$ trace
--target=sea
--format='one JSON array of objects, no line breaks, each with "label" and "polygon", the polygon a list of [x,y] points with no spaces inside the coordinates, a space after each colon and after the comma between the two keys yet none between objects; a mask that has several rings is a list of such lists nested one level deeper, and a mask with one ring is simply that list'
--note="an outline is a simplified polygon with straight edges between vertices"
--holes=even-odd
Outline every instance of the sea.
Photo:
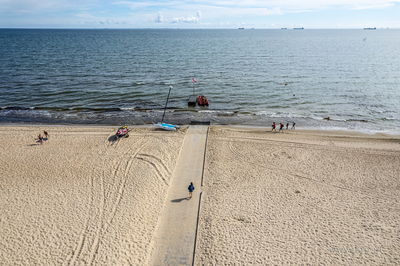
[{"label": "sea", "polygon": [[[365,30],[361,29],[326,30],[312,29],[297,30],[289,29],[72,29],[0,29],[0,124],[123,125],[149,125],[161,121],[183,125],[188,124],[192,121],[209,121],[213,125],[229,125],[270,127],[273,122],[286,124],[296,122],[296,129],[346,130],[373,133],[400,134],[400,29]],[[210,106],[188,106],[188,99],[192,94],[206,96]]]}]

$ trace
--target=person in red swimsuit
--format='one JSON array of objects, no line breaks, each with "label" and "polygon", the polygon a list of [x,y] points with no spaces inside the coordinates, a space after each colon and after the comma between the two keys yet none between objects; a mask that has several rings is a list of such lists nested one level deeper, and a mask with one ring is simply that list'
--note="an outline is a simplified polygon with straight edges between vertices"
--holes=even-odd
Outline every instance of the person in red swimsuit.
[{"label": "person in red swimsuit", "polygon": [[274,121],[272,127],[271,133],[274,129],[276,133],[276,125]]}]

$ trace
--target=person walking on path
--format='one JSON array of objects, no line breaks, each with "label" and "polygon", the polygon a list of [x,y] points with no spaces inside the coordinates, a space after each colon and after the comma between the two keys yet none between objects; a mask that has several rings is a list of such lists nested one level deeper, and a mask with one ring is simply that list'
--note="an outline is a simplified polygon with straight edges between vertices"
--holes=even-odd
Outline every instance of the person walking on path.
[{"label": "person walking on path", "polygon": [[276,125],[274,121],[272,127],[271,133],[274,129],[276,133]]},{"label": "person walking on path", "polygon": [[293,120],[293,124],[291,129],[295,129],[295,124],[296,124]]},{"label": "person walking on path", "polygon": [[283,128],[284,128],[284,124],[280,123],[280,126],[279,133],[282,129],[282,133],[284,133]]},{"label": "person walking on path", "polygon": [[195,188],[192,182],[191,182],[188,188],[189,194],[189,199],[193,198],[192,197],[192,194]]}]

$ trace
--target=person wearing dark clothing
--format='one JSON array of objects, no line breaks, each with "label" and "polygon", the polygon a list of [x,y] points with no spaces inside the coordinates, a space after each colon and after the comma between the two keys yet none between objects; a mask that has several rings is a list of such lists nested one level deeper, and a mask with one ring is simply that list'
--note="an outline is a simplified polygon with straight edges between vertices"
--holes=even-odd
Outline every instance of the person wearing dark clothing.
[{"label": "person wearing dark clothing", "polygon": [[276,125],[274,121],[272,127],[271,133],[274,129],[276,133]]},{"label": "person wearing dark clothing", "polygon": [[285,124],[280,123],[280,126],[279,133],[282,129],[282,132],[285,132],[283,131],[284,125]]},{"label": "person wearing dark clothing", "polygon": [[38,136],[40,144],[43,144],[44,142],[44,140],[41,134],[38,135],[40,136]]},{"label": "person wearing dark clothing", "polygon": [[44,137],[47,139],[49,139],[50,136],[48,132],[46,131],[44,131]]},{"label": "person wearing dark clothing", "polygon": [[191,199],[192,198],[192,194],[195,188],[192,182],[191,183],[188,188],[189,194],[189,198]]}]

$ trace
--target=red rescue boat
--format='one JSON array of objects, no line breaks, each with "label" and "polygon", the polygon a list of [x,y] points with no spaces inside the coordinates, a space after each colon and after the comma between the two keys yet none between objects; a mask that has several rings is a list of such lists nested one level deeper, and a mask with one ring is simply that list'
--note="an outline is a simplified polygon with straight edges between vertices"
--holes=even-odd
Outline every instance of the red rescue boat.
[{"label": "red rescue boat", "polygon": [[206,97],[202,95],[201,94],[198,98],[198,105],[201,106],[208,106],[209,104],[209,103]]}]

